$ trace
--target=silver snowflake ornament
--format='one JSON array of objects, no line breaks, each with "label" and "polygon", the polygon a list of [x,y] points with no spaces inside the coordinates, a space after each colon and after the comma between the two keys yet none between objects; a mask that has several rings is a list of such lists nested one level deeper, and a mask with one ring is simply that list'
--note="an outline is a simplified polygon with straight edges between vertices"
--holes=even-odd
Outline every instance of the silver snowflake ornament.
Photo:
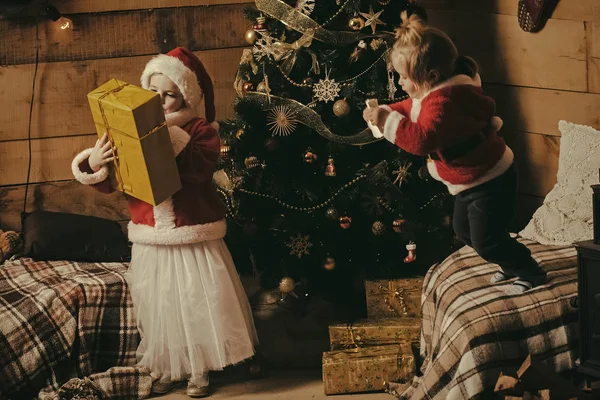
[{"label": "silver snowflake ornament", "polygon": [[296,4],[295,8],[302,13],[308,16],[312,13],[315,7],[315,0],[298,0]]},{"label": "silver snowflake ornament", "polygon": [[325,79],[321,79],[318,83],[314,84],[313,89],[314,95],[319,101],[324,102],[334,101],[339,95],[341,89],[339,83],[335,82],[336,81],[327,77]]},{"label": "silver snowflake ornament", "polygon": [[310,235],[304,235],[298,234],[298,235],[290,237],[290,241],[286,245],[290,250],[290,256],[296,256],[300,259],[305,255],[310,255],[310,248],[314,245],[310,241]]}]

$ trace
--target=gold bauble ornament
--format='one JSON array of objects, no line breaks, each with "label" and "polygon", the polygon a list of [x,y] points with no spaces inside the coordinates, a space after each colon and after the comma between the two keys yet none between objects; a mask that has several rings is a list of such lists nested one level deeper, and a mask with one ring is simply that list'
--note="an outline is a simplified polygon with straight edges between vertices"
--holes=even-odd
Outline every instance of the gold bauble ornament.
[{"label": "gold bauble ornament", "polygon": [[303,156],[305,163],[311,164],[315,162],[317,160],[318,156],[313,152],[311,148],[308,148]]},{"label": "gold bauble ornament", "polygon": [[264,80],[257,85],[256,90],[257,92],[266,93],[267,91],[267,86]]},{"label": "gold bauble ornament", "polygon": [[250,29],[245,32],[245,40],[248,44],[253,45],[256,41],[258,38],[258,34],[252,29]]},{"label": "gold bauble ornament", "polygon": [[365,24],[365,21],[361,18],[357,16],[356,16],[349,20],[348,24],[351,29],[355,31],[359,31],[364,28]]},{"label": "gold bauble ornament", "polygon": [[330,271],[336,268],[336,263],[334,258],[330,256],[327,256],[324,261],[323,265],[324,269]]},{"label": "gold bauble ornament", "polygon": [[293,278],[289,277],[286,277],[282,278],[279,284],[279,290],[280,290],[282,294],[289,294],[293,292],[295,288],[296,284]]},{"label": "gold bauble ornament", "polygon": [[349,115],[351,110],[350,111],[350,106],[348,102],[344,99],[340,99],[335,102],[333,106],[333,110],[334,114],[338,117],[344,117]]}]

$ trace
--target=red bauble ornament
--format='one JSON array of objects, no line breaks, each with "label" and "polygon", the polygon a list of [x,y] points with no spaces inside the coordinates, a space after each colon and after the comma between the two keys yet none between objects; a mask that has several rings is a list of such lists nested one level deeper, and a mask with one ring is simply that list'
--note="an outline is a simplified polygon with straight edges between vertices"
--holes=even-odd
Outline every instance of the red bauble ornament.
[{"label": "red bauble ornament", "polygon": [[267,30],[266,18],[263,16],[257,18],[257,22],[253,25],[253,30],[257,32],[266,32]]},{"label": "red bauble ornament", "polygon": [[244,82],[242,88],[243,92],[253,91],[254,89],[254,84],[251,82]]},{"label": "red bauble ornament", "polygon": [[350,216],[344,215],[345,216],[341,216],[339,219],[340,226],[344,229],[349,229],[351,226],[352,220]]}]

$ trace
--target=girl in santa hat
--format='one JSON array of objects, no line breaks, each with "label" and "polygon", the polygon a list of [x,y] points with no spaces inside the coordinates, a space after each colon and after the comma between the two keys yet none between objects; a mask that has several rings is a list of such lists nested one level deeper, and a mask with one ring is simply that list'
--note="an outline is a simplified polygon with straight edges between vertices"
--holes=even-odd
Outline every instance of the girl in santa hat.
[{"label": "girl in santa hat", "polygon": [[417,14],[409,15],[403,11],[401,27],[396,30],[396,42],[391,53],[391,60],[400,77],[399,83],[410,98],[388,106],[369,107],[364,110],[363,116],[377,137],[383,137],[409,153],[428,157],[427,167],[432,177],[444,183],[455,197],[453,227],[458,237],[488,262],[499,264],[500,270],[490,279],[493,284],[515,277],[519,278],[509,287],[509,293],[518,294],[546,282],[546,273],[531,256],[530,249],[509,235],[510,224],[515,212],[517,189],[517,172],[513,162],[513,152],[497,134],[503,122],[495,115],[495,101],[483,94],[477,64],[473,59],[459,55],[455,45],[447,35],[439,30],[425,25]]},{"label": "girl in santa hat", "polygon": [[[149,368],[154,379],[153,393],[167,393],[180,381],[188,380],[187,394],[192,397],[208,396],[208,370],[219,370],[228,365],[235,364],[253,356],[257,339],[250,306],[224,239],[226,233],[225,210],[212,183],[212,178],[219,154],[220,143],[216,127],[212,81],[198,58],[187,49],[179,47],[166,54],[158,55],[149,61],[141,77],[141,86],[160,95],[183,188],[156,207],[132,197],[127,197],[132,220],[128,226],[129,238],[133,244],[131,264],[126,277],[131,294],[141,339],[137,352],[138,365]],[[79,181],[107,193],[113,191],[109,181],[107,163],[113,160],[110,145],[105,136],[95,146],[76,156],[72,164],[73,173]],[[204,96],[206,118],[199,118],[196,109]]]}]

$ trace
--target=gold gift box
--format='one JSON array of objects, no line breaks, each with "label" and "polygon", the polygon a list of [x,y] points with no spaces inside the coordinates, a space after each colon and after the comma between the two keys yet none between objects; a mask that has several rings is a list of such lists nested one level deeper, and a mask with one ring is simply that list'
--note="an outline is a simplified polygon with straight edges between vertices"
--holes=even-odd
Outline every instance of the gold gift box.
[{"label": "gold gift box", "polygon": [[389,382],[408,382],[415,374],[415,361],[411,347],[409,343],[369,347],[350,350],[331,351],[323,353],[322,368],[325,395],[379,391],[384,390]]},{"label": "gold gift box", "polygon": [[423,283],[423,277],[417,278],[410,278],[387,280],[365,280],[365,284],[367,305],[367,314],[369,318],[377,318],[386,317],[390,318],[403,317],[420,317],[421,313],[420,308]]},{"label": "gold gift box", "polygon": [[116,189],[152,205],[157,205],[181,189],[181,183],[160,98],[158,94],[116,79],[112,79],[88,94],[88,98],[98,137],[102,137],[106,131],[111,142],[116,149],[116,156],[111,169],[111,179],[115,184]]},{"label": "gold gift box", "polygon": [[407,317],[403,318],[368,320],[360,320],[350,324],[342,323],[338,323],[329,325],[329,333],[331,350],[336,350],[347,349],[355,347],[361,347],[381,345],[396,344],[404,342],[419,342],[421,322],[420,318],[412,317]]}]

